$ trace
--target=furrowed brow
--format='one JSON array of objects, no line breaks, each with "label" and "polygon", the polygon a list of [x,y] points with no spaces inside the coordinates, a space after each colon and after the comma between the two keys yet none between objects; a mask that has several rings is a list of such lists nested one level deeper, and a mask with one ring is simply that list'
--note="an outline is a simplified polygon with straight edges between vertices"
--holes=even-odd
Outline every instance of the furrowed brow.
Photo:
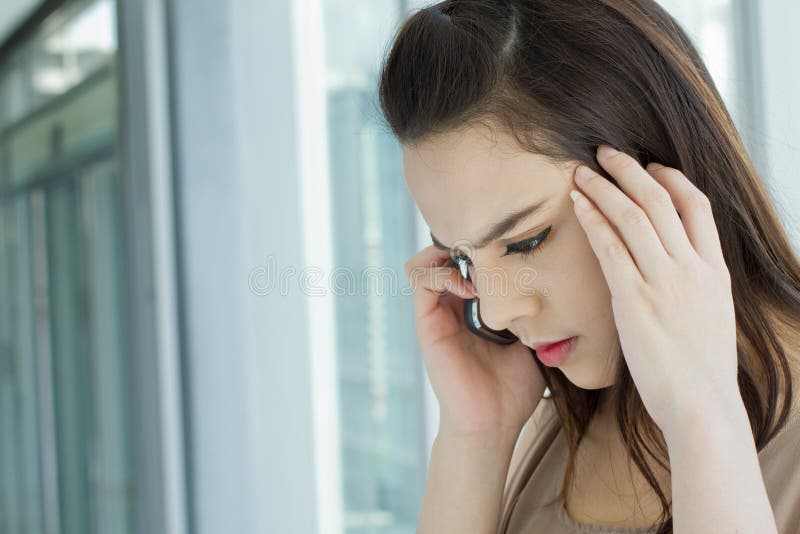
[{"label": "furrowed brow", "polygon": [[[494,224],[485,232],[483,237],[474,244],[476,249],[484,248],[492,242],[501,238],[512,230],[524,219],[540,210],[547,200],[542,200],[527,207],[512,212],[498,222]],[[430,235],[434,246],[442,250],[450,250],[450,248],[440,242],[431,232]]]}]

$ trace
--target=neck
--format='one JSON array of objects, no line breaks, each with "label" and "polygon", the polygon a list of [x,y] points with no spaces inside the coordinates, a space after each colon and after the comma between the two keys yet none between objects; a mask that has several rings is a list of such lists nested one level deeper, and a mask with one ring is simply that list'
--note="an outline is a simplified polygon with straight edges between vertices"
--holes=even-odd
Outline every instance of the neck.
[{"label": "neck", "polygon": [[612,390],[614,386],[610,386],[601,390],[598,400],[598,405],[590,423],[587,429],[587,437],[589,442],[595,445],[601,445],[606,446],[610,437],[615,436],[617,425],[614,415],[614,400]]},{"label": "neck", "polygon": [[614,405],[614,401],[613,390],[615,386],[614,385],[601,389],[598,400],[598,407],[594,416],[603,419],[608,420],[613,417]]}]

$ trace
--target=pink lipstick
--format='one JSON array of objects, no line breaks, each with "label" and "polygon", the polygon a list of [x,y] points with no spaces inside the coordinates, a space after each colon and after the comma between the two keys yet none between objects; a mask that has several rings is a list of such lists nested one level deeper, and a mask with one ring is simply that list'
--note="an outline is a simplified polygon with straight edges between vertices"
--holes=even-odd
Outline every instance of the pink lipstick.
[{"label": "pink lipstick", "polygon": [[570,338],[546,345],[540,346],[534,349],[539,360],[545,365],[551,367],[556,367],[562,365],[571,352],[577,340],[577,335]]}]

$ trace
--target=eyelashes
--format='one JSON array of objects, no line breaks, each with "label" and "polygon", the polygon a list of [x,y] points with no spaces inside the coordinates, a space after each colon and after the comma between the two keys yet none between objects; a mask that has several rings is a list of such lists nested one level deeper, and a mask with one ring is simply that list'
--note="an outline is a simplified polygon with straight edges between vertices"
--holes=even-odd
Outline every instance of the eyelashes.
[{"label": "eyelashes", "polygon": [[536,236],[527,240],[512,244],[507,246],[507,251],[503,256],[516,253],[525,256],[532,255],[540,250],[550,233],[552,226],[548,226],[545,230]]},{"label": "eyelashes", "polygon": [[[551,225],[538,235],[526,240],[508,245],[506,252],[502,255],[518,254],[526,258],[540,252],[543,245],[550,233],[553,225]],[[460,261],[464,261],[470,267],[472,264],[471,260],[462,254],[459,254],[449,260],[447,267],[459,267]]]}]

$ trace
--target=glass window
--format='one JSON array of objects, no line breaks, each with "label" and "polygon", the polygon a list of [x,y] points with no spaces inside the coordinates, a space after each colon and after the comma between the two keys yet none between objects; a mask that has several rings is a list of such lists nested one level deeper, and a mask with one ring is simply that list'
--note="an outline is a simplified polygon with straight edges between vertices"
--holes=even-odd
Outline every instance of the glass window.
[{"label": "glass window", "polygon": [[49,17],[44,23],[41,30],[32,40],[26,55],[26,62],[29,66],[30,86],[34,96],[35,105],[39,106],[56,97],[63,94],[83,81],[98,69],[109,62],[116,50],[116,27],[113,23],[114,19],[114,4],[109,0],[91,2],[83,1],[69,4]]},{"label": "glass window", "polygon": [[735,123],[741,114],[740,108],[747,104],[741,100],[740,91],[743,82],[734,57],[736,29],[734,13],[734,2],[730,0],[659,0],[659,2],[672,16],[676,18],[697,47]]},{"label": "glass window", "polygon": [[[415,251],[415,206],[404,184],[399,145],[377,125],[375,91],[382,49],[400,12],[398,0],[363,2],[351,0],[325,0],[328,128],[332,196],[334,264],[355,272],[358,283],[353,294],[336,296],[339,382],[344,531],[349,534],[414,533],[426,477],[426,463],[421,366],[414,334],[412,300],[397,294],[405,281],[404,263]],[[395,273],[387,277],[377,273]]]},{"label": "glass window", "polygon": [[0,131],[12,155],[5,179],[7,183],[19,184],[35,178],[39,172],[72,153],[93,148],[93,144],[113,136],[115,132],[116,98],[113,71],[116,37],[114,4],[109,0],[70,2],[46,18],[41,27],[6,58],[0,58],[0,95],[4,96],[0,112]]},{"label": "glass window", "polygon": [[131,496],[130,465],[127,435],[128,415],[126,387],[123,379],[125,362],[121,313],[122,291],[119,242],[120,226],[114,160],[100,160],[48,190],[46,198],[50,305],[56,431],[58,456],[61,523],[64,532],[128,532]]},{"label": "glass window", "polygon": [[49,107],[27,120],[9,133],[10,153],[14,155],[9,170],[11,183],[20,184],[36,178],[43,172],[60,161],[97,149],[115,135],[117,107],[115,81],[110,70],[106,69],[85,82],[56,107]]},{"label": "glass window", "polygon": [[30,93],[25,86],[26,79],[22,62],[17,59],[21,54],[12,52],[9,58],[5,58],[0,67],[0,131],[23,115],[30,106]]},{"label": "glass window", "polygon": [[0,489],[0,507],[3,511],[2,531],[43,533],[44,505],[41,483],[42,473],[39,459],[40,441],[39,427],[40,423],[39,382],[35,342],[31,242],[28,204],[23,197],[1,204],[0,211]]},{"label": "glass window", "polygon": [[117,103],[115,5],[111,0],[67,1],[0,62],[0,308],[0,506],[3,532],[88,534],[132,532],[133,491],[132,480],[130,394],[126,368],[131,363],[125,344],[123,241],[116,141],[118,118]]}]

